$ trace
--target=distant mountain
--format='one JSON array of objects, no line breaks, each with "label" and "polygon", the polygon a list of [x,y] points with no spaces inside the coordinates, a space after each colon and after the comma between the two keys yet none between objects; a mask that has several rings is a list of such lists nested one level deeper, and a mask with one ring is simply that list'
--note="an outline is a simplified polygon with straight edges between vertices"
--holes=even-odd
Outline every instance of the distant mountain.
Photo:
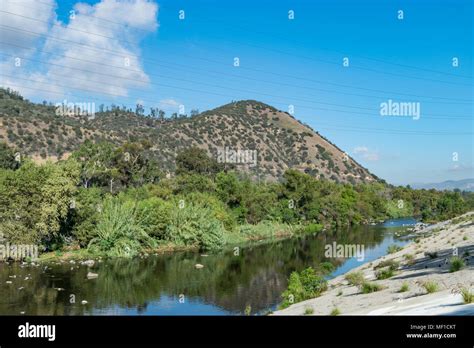
[{"label": "distant mountain", "polygon": [[474,191],[474,178],[469,179],[457,180],[451,180],[445,181],[438,183],[430,183],[428,184],[420,183],[409,185],[413,188],[420,189],[426,189],[447,190],[451,190],[458,189],[462,191]]},{"label": "distant mountain", "polygon": [[[95,114],[94,119],[83,116],[65,116],[57,115],[55,106],[46,102],[42,104],[28,102],[16,93],[0,88],[0,141],[4,141],[40,161],[49,158],[53,160],[63,158],[79,147],[87,139],[97,141],[106,140],[118,144],[128,141],[147,140],[151,142],[154,155],[164,169],[173,173],[175,166],[176,153],[187,147],[196,146],[207,150],[209,155],[218,158],[232,161],[237,158],[237,167],[256,178],[271,180],[278,180],[287,168],[294,168],[316,177],[341,182],[370,182],[378,179],[335,145],[308,126],[301,123],[289,114],[257,101],[249,100],[235,102],[189,117],[175,115],[171,118],[155,117],[139,115],[126,107],[113,106]],[[240,156],[237,154],[232,151],[241,151]],[[253,160],[255,154],[258,166]]]}]

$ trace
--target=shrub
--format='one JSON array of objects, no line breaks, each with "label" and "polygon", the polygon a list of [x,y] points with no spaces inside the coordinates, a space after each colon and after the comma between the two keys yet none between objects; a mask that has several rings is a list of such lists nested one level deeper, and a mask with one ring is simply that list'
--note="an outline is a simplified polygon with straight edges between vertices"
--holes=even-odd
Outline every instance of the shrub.
[{"label": "shrub", "polygon": [[388,254],[392,254],[397,252],[403,249],[402,247],[394,244],[388,247],[387,252]]},{"label": "shrub", "polygon": [[291,235],[293,232],[293,226],[281,223],[267,221],[263,221],[255,225],[251,224],[245,224],[240,226],[238,230],[240,234],[244,236],[248,239],[258,239],[271,238],[277,236],[278,234]]},{"label": "shrub", "polygon": [[380,262],[377,266],[373,267],[376,269],[388,267],[389,269],[393,271],[397,270],[399,266],[399,262],[398,262],[394,260],[387,260]]},{"label": "shrub", "polygon": [[145,227],[144,227],[147,234],[151,236],[162,240],[165,239],[167,226],[171,223],[171,213],[173,208],[172,204],[161,199],[156,197],[152,197],[141,201],[138,201],[137,206],[139,216],[143,218]]},{"label": "shrub", "polygon": [[438,291],[439,287],[437,283],[433,281],[426,281],[428,282],[424,282],[422,285],[428,293],[433,293],[437,291]]},{"label": "shrub", "polygon": [[380,285],[375,283],[368,282],[364,282],[361,287],[361,290],[363,294],[366,294],[374,292],[379,291],[384,288]]},{"label": "shrub", "polygon": [[304,315],[312,315],[314,313],[314,309],[311,307],[306,307],[305,310]]},{"label": "shrub", "polygon": [[357,272],[353,272],[346,275],[345,278],[351,285],[359,286],[365,282],[365,279],[363,273],[359,271],[355,271]]},{"label": "shrub", "polygon": [[381,270],[377,272],[376,273],[376,278],[379,280],[381,280],[389,278],[393,276],[394,275],[394,271],[390,268],[386,268]]},{"label": "shrub", "polygon": [[71,211],[71,217],[70,217],[72,228],[72,234],[82,247],[86,247],[89,243],[96,235],[97,232],[96,227],[100,215],[99,210],[102,204],[102,191],[98,188],[88,188],[90,189],[80,188],[77,193],[74,199],[74,207]]},{"label": "shrub", "polygon": [[213,212],[209,208],[205,208],[196,204],[185,204],[183,208],[176,207],[172,210],[170,222],[166,229],[166,239],[179,245],[195,246],[205,250],[216,250],[221,248],[224,243],[224,237],[225,231],[222,223],[213,216]]},{"label": "shrub", "polygon": [[303,301],[311,298],[318,297],[321,293],[327,289],[327,281],[312,268],[310,267],[300,272],[292,272],[290,276],[287,289],[283,292],[282,296],[284,300],[280,308],[285,308],[294,303]]},{"label": "shrub", "polygon": [[310,223],[304,227],[303,232],[306,233],[311,234],[319,232],[323,229],[323,225],[315,223]]},{"label": "shrub", "polygon": [[450,272],[454,272],[458,271],[464,267],[465,265],[464,260],[459,257],[455,256],[450,259]]},{"label": "shrub", "polygon": [[464,303],[466,304],[470,304],[470,303],[474,302],[474,293],[470,292],[471,291],[467,288],[462,288],[461,290],[461,294],[463,298]]},{"label": "shrub", "polygon": [[330,314],[331,316],[335,316],[340,315],[341,312],[340,311],[338,308],[334,308],[331,312]]},{"label": "shrub", "polygon": [[399,292],[405,292],[409,290],[409,286],[407,282],[404,282],[399,290]]},{"label": "shrub", "polygon": [[128,201],[124,203],[120,202],[116,199],[107,199],[104,204],[103,210],[99,218],[96,229],[97,236],[91,240],[88,246],[91,252],[98,253],[102,253],[107,256],[124,257],[132,257],[137,255],[145,249],[153,247],[156,245],[154,241],[145,231],[145,219],[143,214],[138,214],[136,203]]}]

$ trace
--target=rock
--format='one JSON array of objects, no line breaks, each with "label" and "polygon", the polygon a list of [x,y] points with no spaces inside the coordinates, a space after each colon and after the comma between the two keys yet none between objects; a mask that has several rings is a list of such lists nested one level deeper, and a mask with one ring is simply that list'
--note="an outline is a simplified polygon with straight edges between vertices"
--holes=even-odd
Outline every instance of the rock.
[{"label": "rock", "polygon": [[81,264],[86,265],[89,267],[92,267],[95,263],[95,261],[93,260],[89,260],[85,261]]},{"label": "rock", "polygon": [[26,313],[23,311],[21,311],[20,314],[23,315]]},{"label": "rock", "polygon": [[66,289],[62,288],[54,288],[58,291],[63,291]]},{"label": "rock", "polygon": [[89,272],[87,274],[87,278],[89,279],[93,279],[98,278],[98,274],[97,273]]},{"label": "rock", "polygon": [[24,287],[20,287],[20,288],[17,289],[20,290],[24,289]]},{"label": "rock", "polygon": [[202,254],[201,257],[208,257],[208,255],[206,254]]},{"label": "rock", "polygon": [[6,284],[12,284],[12,281],[6,281]]},{"label": "rock", "polygon": [[81,303],[83,305],[87,304],[88,302],[86,300],[82,300]]},{"label": "rock", "polygon": [[70,260],[70,264],[75,264],[75,261],[74,260]]},{"label": "rock", "polygon": [[196,269],[200,269],[204,268],[204,265],[200,264],[196,264],[195,267]]}]

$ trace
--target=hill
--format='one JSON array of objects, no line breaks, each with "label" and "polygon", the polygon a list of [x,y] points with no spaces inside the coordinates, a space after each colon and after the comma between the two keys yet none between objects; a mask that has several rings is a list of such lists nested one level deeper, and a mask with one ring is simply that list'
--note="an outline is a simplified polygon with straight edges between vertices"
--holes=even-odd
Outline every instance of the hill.
[{"label": "hill", "polygon": [[462,191],[469,191],[474,192],[474,179],[464,179],[462,180],[450,180],[437,183],[415,183],[410,186],[416,189],[426,189],[447,190],[453,190],[458,189]]},{"label": "hill", "polygon": [[104,140],[119,144],[129,141],[148,140],[152,145],[151,149],[164,170],[174,172],[176,153],[185,148],[196,146],[207,150],[209,155],[236,166],[256,178],[264,180],[278,180],[287,168],[294,168],[318,178],[323,178],[338,182],[370,182],[378,179],[335,145],[308,126],[303,124],[287,113],[255,100],[236,101],[189,117],[174,115],[170,118],[146,116],[126,108],[113,105],[106,108],[100,105],[94,117],[71,115],[57,115],[56,106],[45,101],[41,104],[30,102],[17,93],[10,90],[0,89],[0,140],[31,156],[38,161],[49,159],[57,160],[66,157],[88,139],[98,142]]}]

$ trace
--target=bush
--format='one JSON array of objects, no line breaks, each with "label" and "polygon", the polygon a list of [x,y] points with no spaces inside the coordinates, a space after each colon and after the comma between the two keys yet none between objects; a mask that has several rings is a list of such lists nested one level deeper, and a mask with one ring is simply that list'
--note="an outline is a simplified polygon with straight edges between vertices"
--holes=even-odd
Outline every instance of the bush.
[{"label": "bush", "polygon": [[461,290],[461,294],[463,298],[464,303],[466,304],[470,304],[470,303],[474,302],[474,293],[470,292],[471,291],[467,288],[462,288]]},{"label": "bush", "polygon": [[91,252],[116,257],[132,257],[137,255],[146,249],[156,246],[155,242],[145,231],[145,220],[143,213],[139,214],[135,202],[129,202],[122,203],[115,199],[109,199],[105,201],[104,206],[99,218],[96,229],[97,236],[91,240],[88,247]]},{"label": "bush", "polygon": [[402,247],[394,244],[388,247],[387,252],[388,254],[392,254],[397,252],[403,249]]},{"label": "bush", "polygon": [[331,312],[330,315],[332,316],[336,316],[341,314],[340,310],[338,308],[334,308]]},{"label": "bush", "polygon": [[405,292],[409,290],[409,286],[407,282],[404,282],[399,290],[399,292]]},{"label": "bush", "polygon": [[368,282],[364,282],[361,287],[361,290],[363,294],[366,294],[382,290],[384,288],[380,285],[375,283]]},{"label": "bush", "polygon": [[433,293],[437,291],[438,291],[439,288],[437,283],[432,281],[428,281],[422,284],[422,285],[428,293]]},{"label": "bush", "polygon": [[183,208],[179,208],[178,205],[172,210],[170,223],[166,229],[166,239],[179,245],[194,246],[204,250],[216,250],[222,248],[224,241],[225,230],[221,222],[215,218],[211,209],[195,204],[185,204]]},{"label": "bush", "polygon": [[450,272],[454,272],[458,271],[464,267],[465,265],[464,260],[459,257],[455,256],[450,259]]},{"label": "bush", "polygon": [[310,223],[304,227],[303,232],[306,233],[310,234],[319,232],[323,229],[323,225],[314,223]]},{"label": "bush", "polygon": [[387,268],[380,270],[377,272],[376,273],[376,278],[379,280],[381,280],[389,278],[393,276],[394,275],[394,271],[390,268]]},{"label": "bush", "polygon": [[93,238],[96,237],[97,230],[96,229],[97,224],[100,215],[99,211],[102,204],[102,191],[98,188],[88,188],[90,189],[80,188],[77,193],[74,199],[74,204],[71,210],[71,217],[70,217],[72,228],[72,236],[78,241],[80,246],[86,247]]},{"label": "bush", "polygon": [[374,269],[384,268],[387,267],[391,270],[393,271],[397,270],[399,266],[399,262],[398,262],[394,260],[387,260],[380,262]]},{"label": "bush", "polygon": [[166,230],[167,226],[171,223],[171,215],[173,207],[172,204],[161,199],[156,197],[153,197],[137,202],[138,215],[143,219],[145,232],[149,235],[158,239],[163,240],[166,238]]},{"label": "bush", "polygon": [[357,272],[353,272],[346,275],[345,278],[349,283],[351,285],[358,286],[362,285],[365,281],[365,279],[363,273],[359,271],[355,271]]},{"label": "bush", "polygon": [[318,297],[321,293],[327,289],[327,281],[312,268],[310,267],[298,273],[297,271],[291,273],[288,284],[288,288],[283,292],[282,296],[284,300],[280,308],[285,308],[294,303],[303,301],[311,298]]},{"label": "bush", "polygon": [[290,235],[293,233],[293,229],[291,225],[286,224],[267,221],[263,221],[255,225],[249,224],[241,225],[239,228],[239,233],[247,239],[263,239],[270,238],[274,237],[278,235]]}]

